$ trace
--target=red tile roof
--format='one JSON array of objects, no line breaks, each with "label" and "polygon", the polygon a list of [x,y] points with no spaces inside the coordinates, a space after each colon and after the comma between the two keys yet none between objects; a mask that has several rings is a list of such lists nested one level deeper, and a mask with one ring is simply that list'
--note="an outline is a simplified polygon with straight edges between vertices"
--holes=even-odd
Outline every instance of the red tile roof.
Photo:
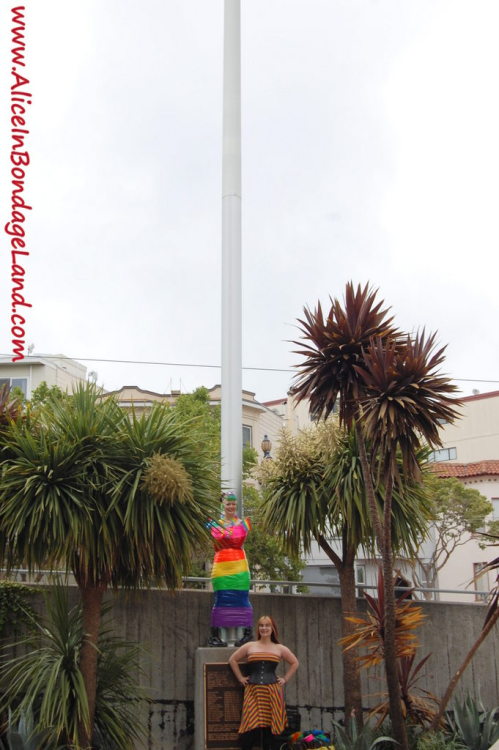
[{"label": "red tile roof", "polygon": [[499,475],[499,460],[484,460],[479,462],[469,463],[436,462],[430,465],[431,470],[438,474],[441,478],[456,477],[461,478],[488,475]]},{"label": "red tile roof", "polygon": [[264,406],[270,407],[275,405],[279,405],[284,404],[287,402],[287,398],[280,398],[282,399],[277,399],[269,401],[262,402]]},{"label": "red tile roof", "polygon": [[491,392],[479,393],[472,395],[459,398],[463,402],[473,401],[478,400],[490,398],[499,397],[499,391],[493,391]]}]

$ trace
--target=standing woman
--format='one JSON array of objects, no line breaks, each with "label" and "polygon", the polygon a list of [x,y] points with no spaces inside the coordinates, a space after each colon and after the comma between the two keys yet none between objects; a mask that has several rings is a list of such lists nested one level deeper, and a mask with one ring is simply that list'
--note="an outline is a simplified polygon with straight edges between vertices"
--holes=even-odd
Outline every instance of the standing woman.
[{"label": "standing woman", "polygon": [[[237,679],[245,687],[241,723],[239,729],[242,748],[251,748],[257,732],[263,731],[263,744],[268,746],[272,735],[281,735],[287,725],[283,687],[295,673],[299,665],[298,659],[288,648],[279,643],[277,627],[272,617],[265,615],[258,620],[258,640],[246,643],[230,656],[229,663]],[[285,661],[289,665],[285,677],[276,677],[275,670],[280,661]],[[243,676],[238,663],[247,661],[249,668],[249,676]]]},{"label": "standing woman", "polygon": [[215,548],[215,553],[212,571],[212,583],[215,595],[211,616],[211,633],[208,646],[226,646],[226,633],[229,628],[236,628],[237,647],[251,640],[252,636],[253,612],[249,599],[250,577],[248,562],[243,547],[247,535],[251,527],[249,518],[242,520],[236,516],[236,495],[231,493],[223,496],[224,510],[223,517],[216,521],[211,521],[209,525]]}]

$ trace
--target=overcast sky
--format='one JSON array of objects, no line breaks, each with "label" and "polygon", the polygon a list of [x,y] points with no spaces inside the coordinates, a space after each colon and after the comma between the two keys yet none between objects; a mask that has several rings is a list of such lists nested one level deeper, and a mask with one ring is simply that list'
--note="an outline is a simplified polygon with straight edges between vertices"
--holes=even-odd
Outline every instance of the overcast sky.
[{"label": "overcast sky", "polygon": [[[304,306],[342,295],[347,280],[377,286],[402,328],[438,330],[439,342],[448,344],[446,371],[459,381],[464,393],[499,389],[499,2],[487,0],[242,0],[243,324],[243,366],[288,369],[298,361],[289,340],[297,337],[295,324]],[[35,344],[35,353],[63,353],[81,360],[108,390],[132,384],[159,392],[181,387],[183,391],[220,382],[220,370],[166,366],[93,362],[85,358],[220,365],[221,170],[223,1],[219,0],[27,0],[26,11],[27,73],[33,98],[27,143],[32,161],[27,174],[26,197],[33,210],[26,223],[31,255],[26,264],[26,295],[33,304],[27,323],[27,343]],[[2,145],[9,142],[10,3],[0,0],[0,133]],[[285,396],[292,374],[244,370],[243,383],[261,401]],[[5,235],[0,262],[0,352],[11,352],[9,326],[10,269]],[[0,154],[0,216],[2,227],[9,218],[10,197],[8,152],[3,145]]]}]

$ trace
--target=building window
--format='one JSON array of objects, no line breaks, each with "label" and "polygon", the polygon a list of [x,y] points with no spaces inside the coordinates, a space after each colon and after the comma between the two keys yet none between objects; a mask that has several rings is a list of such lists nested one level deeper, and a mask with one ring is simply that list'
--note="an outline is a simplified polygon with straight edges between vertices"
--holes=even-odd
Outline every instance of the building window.
[{"label": "building window", "polygon": [[491,497],[491,502],[493,506],[492,519],[493,521],[499,520],[499,497]]},{"label": "building window", "polygon": [[[487,563],[482,562],[480,563],[473,563],[474,585],[475,589],[484,590],[488,590],[489,586],[489,582],[488,573],[485,573],[480,576],[480,573]],[[482,602],[487,600],[487,593],[482,594],[475,594],[475,601]]]},{"label": "building window", "polygon": [[455,460],[457,457],[457,452],[455,446],[450,448],[444,448],[437,450],[431,452],[429,456],[428,460],[434,462],[446,461]]},{"label": "building window", "polygon": [[357,565],[355,568],[355,579],[357,584],[365,584],[366,581],[365,576],[365,566],[363,565]]},{"label": "building window", "polygon": [[247,425],[243,425],[242,428],[242,437],[243,447],[252,447],[252,427]]},{"label": "building window", "polygon": [[26,398],[27,394],[27,378],[0,378],[0,387],[4,385],[8,386],[10,391],[14,388],[19,388],[23,393]]},{"label": "building window", "polygon": [[[361,584],[361,585],[366,583],[366,570],[365,565],[355,565],[355,578],[356,584]],[[356,593],[357,597],[362,597],[365,589],[361,588],[358,588]]]}]

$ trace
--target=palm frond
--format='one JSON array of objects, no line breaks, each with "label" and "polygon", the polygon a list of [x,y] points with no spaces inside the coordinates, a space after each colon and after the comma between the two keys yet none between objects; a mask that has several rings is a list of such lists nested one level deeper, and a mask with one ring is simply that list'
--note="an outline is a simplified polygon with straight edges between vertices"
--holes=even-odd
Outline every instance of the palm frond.
[{"label": "palm frond", "polygon": [[384,341],[380,338],[371,339],[364,351],[363,362],[355,367],[365,386],[365,395],[362,401],[363,419],[363,430],[372,447],[373,455],[384,460],[383,468],[392,470],[400,477],[394,459],[398,450],[402,456],[404,476],[419,478],[420,466],[417,455],[422,443],[432,446],[440,445],[439,426],[442,421],[453,422],[458,415],[459,402],[455,396],[457,388],[447,377],[438,373],[437,369],[444,360],[445,347],[435,350],[435,333],[427,337],[424,331],[414,337],[408,335],[402,345],[400,341]]},{"label": "palm frond", "polygon": [[398,333],[392,324],[393,318],[387,318],[388,309],[383,309],[384,302],[376,300],[377,291],[370,288],[368,284],[355,288],[351,281],[346,288],[344,304],[337,299],[331,299],[330,311],[325,318],[319,301],[315,310],[304,309],[305,318],[298,321],[301,328],[302,338],[308,343],[304,346],[298,342],[293,342],[304,347],[295,352],[305,358],[301,365],[292,390],[299,400],[309,399],[311,412],[326,418],[332,411],[339,398],[339,411],[340,423],[350,426],[358,414],[358,403],[364,391],[364,385],[355,367],[363,362],[363,353],[372,338],[380,339],[397,338]]}]

